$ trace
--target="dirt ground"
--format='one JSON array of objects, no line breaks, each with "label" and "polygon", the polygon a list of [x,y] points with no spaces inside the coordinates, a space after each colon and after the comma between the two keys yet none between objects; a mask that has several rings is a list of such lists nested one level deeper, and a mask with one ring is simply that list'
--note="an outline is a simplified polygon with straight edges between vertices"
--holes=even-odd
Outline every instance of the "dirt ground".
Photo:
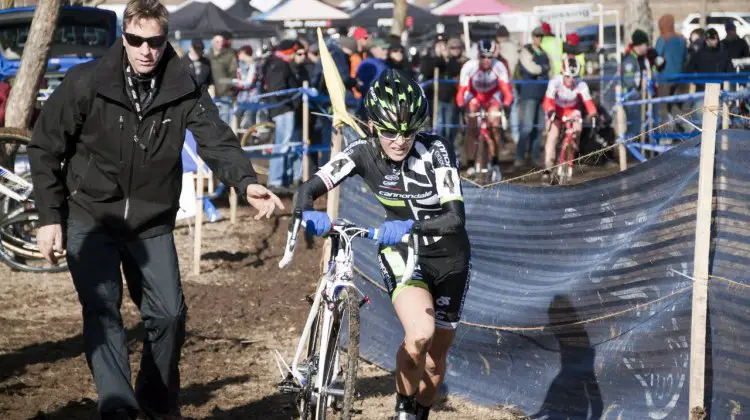
[{"label": "dirt ground", "polygon": [[[182,352],[182,408],[184,417],[197,419],[216,418],[291,419],[296,413],[292,397],[278,394],[274,388],[280,377],[271,353],[275,348],[290,359],[309,306],[302,298],[313,290],[317,280],[321,242],[310,249],[299,247],[292,267],[282,272],[276,265],[282,253],[288,215],[255,222],[248,208],[242,207],[235,226],[225,220],[205,226],[200,278],[189,273],[192,262],[192,231],[184,225],[175,232],[183,277],[183,285],[189,310],[187,340]],[[0,264],[0,419],[96,419],[94,386],[83,353],[81,310],[69,274],[33,274],[13,272]],[[360,364],[359,400],[356,406],[361,412],[357,419],[383,419],[392,412],[394,383],[391,373],[364,362]],[[436,406],[434,419],[513,419],[503,410],[480,407],[449,397]],[[143,331],[136,308],[126,295],[122,310],[129,335],[131,369],[137,373]],[[226,218],[229,209],[220,207]]]}]

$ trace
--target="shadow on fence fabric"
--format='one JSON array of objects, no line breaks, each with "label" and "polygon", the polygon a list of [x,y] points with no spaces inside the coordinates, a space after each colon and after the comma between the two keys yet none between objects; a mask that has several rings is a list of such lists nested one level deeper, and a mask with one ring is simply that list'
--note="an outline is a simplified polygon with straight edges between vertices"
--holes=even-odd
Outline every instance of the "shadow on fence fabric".
[{"label": "shadow on fence fabric", "polygon": [[[685,419],[688,412],[691,295],[700,140],[694,139],[634,168],[612,176],[569,187],[542,188],[503,185],[482,189],[463,184],[472,252],[471,284],[464,308],[463,318],[450,354],[446,391],[485,405],[514,405],[533,418],[656,419]],[[750,167],[750,131],[728,130],[718,136],[715,194],[716,204],[711,273],[739,283],[711,279],[707,399],[712,418],[739,418],[750,415],[750,313]],[[362,310],[360,352],[364,358],[392,371],[403,333],[381,284],[375,246],[360,240],[354,250],[358,285],[374,302]],[[341,216],[361,224],[377,226],[383,216],[379,204],[358,178],[345,183],[340,206]]]}]

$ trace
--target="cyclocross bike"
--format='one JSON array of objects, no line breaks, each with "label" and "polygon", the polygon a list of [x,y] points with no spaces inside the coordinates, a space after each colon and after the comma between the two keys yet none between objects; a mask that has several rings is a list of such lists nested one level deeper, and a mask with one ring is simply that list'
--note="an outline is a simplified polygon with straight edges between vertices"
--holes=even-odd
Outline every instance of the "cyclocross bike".
[{"label": "cyclocross bike", "polygon": [[[505,130],[507,126],[505,114],[503,110],[491,113],[487,112],[484,108],[480,108],[480,111],[469,113],[467,118],[476,118],[479,131],[477,135],[474,173],[480,183],[496,182],[502,180],[502,175],[499,167],[490,163],[492,159],[497,153],[497,147],[500,147],[500,143],[501,139],[497,139],[497,144],[493,139],[488,120],[491,116],[500,116],[502,121],[502,129]],[[487,151],[485,154],[485,147]]]},{"label": "cyclocross bike", "polygon": [[[377,239],[377,229],[359,227],[343,218],[333,221],[329,235],[331,242],[331,258],[313,296],[308,298],[311,308],[290,368],[279,353],[275,353],[277,363],[283,379],[278,385],[279,391],[296,395],[296,402],[301,420],[323,420],[338,415],[341,420],[348,420],[352,417],[359,352],[359,309],[370,301],[354,285],[352,240],[357,237]],[[279,263],[280,268],[286,267],[292,260],[299,228],[305,224],[297,213],[290,222],[284,256]],[[418,242],[416,236],[406,234],[401,241],[408,244],[408,257],[402,282],[410,280],[417,262]],[[346,346],[346,355],[342,354],[340,347]]]},{"label": "cyclocross bike", "polygon": [[36,233],[39,227],[39,217],[32,197],[33,187],[30,178],[26,148],[30,140],[29,133],[24,130],[9,128],[2,128],[0,134],[0,259],[7,265],[16,270],[33,272],[60,272],[68,269],[64,258],[59,258],[59,264],[50,266],[46,263],[36,244]]},{"label": "cyclocross bike", "polygon": [[[566,185],[570,183],[572,179],[574,162],[573,161],[579,148],[573,127],[577,124],[582,123],[582,118],[575,116],[564,116],[562,119],[562,125],[559,137],[563,139],[560,146],[559,161],[556,171],[556,182],[560,185]],[[592,129],[594,133],[596,129],[596,120],[592,120]],[[555,115],[554,112],[549,120],[554,122]]]}]

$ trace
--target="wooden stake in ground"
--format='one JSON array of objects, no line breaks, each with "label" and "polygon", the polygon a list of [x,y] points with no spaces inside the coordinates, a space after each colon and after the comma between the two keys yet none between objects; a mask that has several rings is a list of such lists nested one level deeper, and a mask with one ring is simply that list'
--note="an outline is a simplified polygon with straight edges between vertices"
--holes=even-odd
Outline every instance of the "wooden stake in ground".
[{"label": "wooden stake in ground", "polygon": [[237,208],[238,204],[238,195],[236,190],[234,187],[230,187],[229,203],[230,205],[230,225],[234,225],[236,221]]},{"label": "wooden stake in ground", "polygon": [[38,94],[39,84],[47,67],[47,58],[53,35],[59,19],[61,2],[57,0],[39,0],[35,10],[28,37],[25,43],[20,65],[8,99],[5,120],[5,127],[27,128],[32,111]]},{"label": "wooden stake in ground", "polygon": [[194,251],[193,262],[193,274],[197,276],[200,272],[201,247],[202,235],[203,205],[204,175],[202,159],[198,159],[196,167],[197,167],[196,186],[196,202],[195,225]]},{"label": "wooden stake in ground", "polygon": [[698,413],[704,410],[705,388],[705,371],[708,285],[708,277],[712,211],[713,207],[713,182],[717,121],[717,115],[719,104],[720,85],[716,83],[706,84],[704,103],[698,188],[697,216],[695,238],[692,307],[690,357],[690,379],[689,406],[692,418]]},{"label": "wooden stake in ground", "polygon": [[[627,122],[623,105],[616,105],[616,125],[617,137],[624,140],[625,139]],[[620,170],[623,171],[627,168],[627,151],[625,146],[623,143],[619,143],[617,148]],[[616,97],[620,98],[622,93],[620,84],[618,83],[616,87]]]},{"label": "wooden stake in ground", "polygon": [[[327,193],[327,213],[331,221],[334,221],[338,216],[339,212],[340,188],[335,188]],[[332,158],[342,150],[342,132],[343,124],[334,119],[333,126],[331,152],[330,156]],[[321,270],[324,271],[331,255],[331,244],[330,239],[327,239],[324,246],[323,255],[321,262]]]},{"label": "wooden stake in ground", "polygon": [[[730,124],[729,105],[729,101],[724,101],[722,104],[722,129],[725,130],[729,128]],[[726,81],[723,84],[723,90],[729,93],[731,88],[730,86],[730,82]]]}]

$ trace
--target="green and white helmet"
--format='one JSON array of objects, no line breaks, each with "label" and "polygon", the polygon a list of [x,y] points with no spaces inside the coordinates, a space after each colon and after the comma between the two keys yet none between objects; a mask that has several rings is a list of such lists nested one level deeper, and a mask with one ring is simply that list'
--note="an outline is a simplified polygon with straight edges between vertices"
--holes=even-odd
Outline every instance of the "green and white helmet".
[{"label": "green and white helmet", "polygon": [[383,71],[370,88],[365,100],[365,107],[367,115],[377,129],[384,131],[401,133],[408,136],[417,132],[424,125],[429,113],[427,99],[420,85],[399,70],[388,69]]}]

